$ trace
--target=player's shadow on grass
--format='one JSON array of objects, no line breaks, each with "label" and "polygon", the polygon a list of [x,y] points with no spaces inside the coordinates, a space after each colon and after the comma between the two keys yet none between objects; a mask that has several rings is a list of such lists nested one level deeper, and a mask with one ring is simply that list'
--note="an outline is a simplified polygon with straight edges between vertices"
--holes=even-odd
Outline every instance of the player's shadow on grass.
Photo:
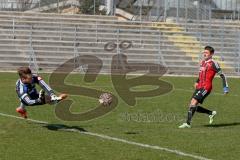
[{"label": "player's shadow on grass", "polygon": [[231,123],[226,123],[218,124],[206,125],[203,126],[207,127],[212,127],[216,128],[223,127],[235,126],[240,125],[240,122],[235,122]]},{"label": "player's shadow on grass", "polygon": [[86,132],[88,131],[83,128],[76,126],[69,126],[61,124],[49,124],[42,126],[50,130],[55,131],[74,131],[72,132],[77,131],[82,132]]}]

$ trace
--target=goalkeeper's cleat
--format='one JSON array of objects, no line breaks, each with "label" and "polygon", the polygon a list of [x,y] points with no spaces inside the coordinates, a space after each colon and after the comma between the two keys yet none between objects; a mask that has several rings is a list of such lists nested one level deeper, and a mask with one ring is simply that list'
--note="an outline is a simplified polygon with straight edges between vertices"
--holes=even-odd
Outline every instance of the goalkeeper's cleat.
[{"label": "goalkeeper's cleat", "polygon": [[51,102],[55,104],[64,99],[67,98],[67,94],[60,94],[59,96],[53,95],[51,97]]},{"label": "goalkeeper's cleat", "polygon": [[185,123],[184,123],[177,128],[191,128],[191,126],[189,124]]},{"label": "goalkeeper's cleat", "polygon": [[212,111],[212,113],[213,114],[209,115],[209,124],[212,124],[213,122],[214,116],[218,113],[216,111]]},{"label": "goalkeeper's cleat", "polygon": [[16,107],[16,112],[18,112],[19,113],[21,117],[26,118],[27,118],[27,113],[26,109],[22,108],[23,107],[18,107],[17,109]]},{"label": "goalkeeper's cleat", "polygon": [[51,101],[58,101],[62,99],[62,98],[55,95],[53,96],[51,96]]}]

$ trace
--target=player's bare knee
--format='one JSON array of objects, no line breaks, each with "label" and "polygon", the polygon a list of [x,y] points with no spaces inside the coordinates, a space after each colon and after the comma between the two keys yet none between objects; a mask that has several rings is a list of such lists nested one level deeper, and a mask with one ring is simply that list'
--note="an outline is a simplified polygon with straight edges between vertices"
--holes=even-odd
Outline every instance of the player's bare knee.
[{"label": "player's bare knee", "polygon": [[191,106],[196,106],[198,103],[198,101],[194,98],[192,98],[190,105],[190,106],[193,105]]}]

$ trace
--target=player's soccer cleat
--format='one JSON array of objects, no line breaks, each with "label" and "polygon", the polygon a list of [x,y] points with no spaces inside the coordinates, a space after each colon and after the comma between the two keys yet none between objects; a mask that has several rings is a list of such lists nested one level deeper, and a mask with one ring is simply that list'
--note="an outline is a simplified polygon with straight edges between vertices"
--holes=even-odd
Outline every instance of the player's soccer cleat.
[{"label": "player's soccer cleat", "polygon": [[68,95],[66,94],[60,94],[59,96],[53,95],[51,97],[51,103],[55,104],[62,100],[67,98]]},{"label": "player's soccer cleat", "polygon": [[209,124],[212,124],[213,122],[214,116],[218,113],[216,111],[212,111],[212,113],[213,114],[209,115]]},{"label": "player's soccer cleat", "polygon": [[185,123],[184,123],[177,128],[191,128],[191,126],[189,124]]},{"label": "player's soccer cleat", "polygon": [[27,118],[27,113],[26,109],[22,108],[23,107],[18,107],[17,109],[16,107],[16,112],[17,112],[22,116],[20,117]]}]

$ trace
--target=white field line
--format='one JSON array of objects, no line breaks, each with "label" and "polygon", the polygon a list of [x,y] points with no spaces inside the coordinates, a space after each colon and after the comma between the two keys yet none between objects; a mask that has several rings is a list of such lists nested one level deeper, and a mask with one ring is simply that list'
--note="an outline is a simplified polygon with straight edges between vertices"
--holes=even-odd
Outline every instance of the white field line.
[{"label": "white field line", "polygon": [[[177,150],[175,150],[158,146],[157,146],[146,144],[130,141],[123,139],[113,137],[96,133],[90,132],[78,131],[80,130],[74,129],[60,129],[62,130],[70,132],[80,133],[81,134],[88,135],[96,137],[113,141],[121,142],[127,144],[129,144],[137,146],[144,148],[150,149],[159,150],[171,153],[173,153],[180,156],[190,157],[194,159],[201,160],[211,160],[211,159],[204,157],[191,154],[187,153]],[[31,119],[26,119],[16,116],[3,113],[0,112],[0,114],[1,116],[13,118],[23,120],[29,121],[42,124],[49,124],[48,122]]]}]

